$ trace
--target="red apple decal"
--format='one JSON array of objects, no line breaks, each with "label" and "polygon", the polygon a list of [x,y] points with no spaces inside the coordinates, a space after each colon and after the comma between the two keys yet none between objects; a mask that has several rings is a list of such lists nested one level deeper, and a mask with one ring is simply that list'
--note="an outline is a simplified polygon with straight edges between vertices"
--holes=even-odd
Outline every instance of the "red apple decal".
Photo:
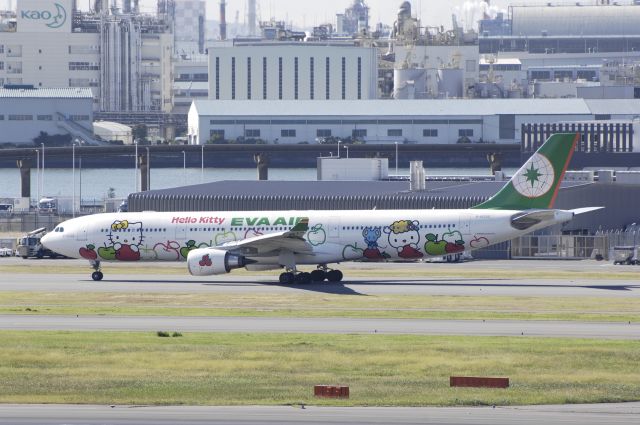
[{"label": "red apple decal", "polygon": [[79,255],[83,258],[90,260],[96,260],[98,256],[94,245],[88,245],[85,247],[81,247],[79,250]]},{"label": "red apple decal", "polygon": [[485,237],[479,237],[476,235],[474,235],[474,239],[470,241],[470,244],[471,248],[480,248],[488,246],[491,242]]},{"label": "red apple decal", "polygon": [[212,262],[209,255],[207,254],[208,255],[204,255],[200,261],[199,264],[201,267],[210,267],[212,266]]}]

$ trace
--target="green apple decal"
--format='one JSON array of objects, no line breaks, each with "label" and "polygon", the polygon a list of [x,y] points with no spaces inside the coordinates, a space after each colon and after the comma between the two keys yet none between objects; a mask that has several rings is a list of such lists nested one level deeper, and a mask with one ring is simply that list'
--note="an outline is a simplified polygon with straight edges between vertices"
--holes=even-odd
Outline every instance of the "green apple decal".
[{"label": "green apple decal", "polygon": [[446,250],[447,242],[443,240],[438,241],[438,236],[431,233],[426,235],[426,242],[424,246],[425,252],[430,255],[437,256],[442,256],[446,254]]},{"label": "green apple decal", "polygon": [[98,250],[98,255],[105,260],[110,261],[114,261],[116,258],[116,249],[112,246],[110,247],[100,247]]},{"label": "green apple decal", "polygon": [[220,233],[216,234],[215,239],[215,245],[219,245],[230,242],[234,242],[237,240],[234,232],[223,232],[225,233]]},{"label": "green apple decal", "polygon": [[323,228],[322,224],[317,224],[309,229],[307,233],[307,239],[310,244],[314,246],[323,245],[326,241],[326,233]]},{"label": "green apple decal", "polygon": [[363,257],[364,253],[364,250],[358,247],[358,246],[357,242],[352,245],[349,245],[345,246],[342,252],[343,259],[348,260],[358,259]]},{"label": "green apple decal", "polygon": [[196,243],[194,240],[190,240],[186,242],[186,246],[181,248],[180,251],[181,256],[186,259],[190,251],[196,249]]}]

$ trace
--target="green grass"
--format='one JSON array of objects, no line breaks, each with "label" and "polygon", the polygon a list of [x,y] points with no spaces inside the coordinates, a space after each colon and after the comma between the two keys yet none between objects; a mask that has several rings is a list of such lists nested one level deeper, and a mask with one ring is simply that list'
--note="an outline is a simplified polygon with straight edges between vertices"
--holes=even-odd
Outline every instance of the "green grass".
[{"label": "green grass", "polygon": [[[276,405],[297,404],[379,406],[478,405],[503,405],[640,401],[640,341],[564,339],[362,335],[236,334],[184,334],[182,338],[158,338],[155,333],[24,332],[2,331],[0,335],[0,403],[44,403],[190,405]],[[483,389],[449,388],[449,375],[504,376],[511,378],[511,387],[507,389]],[[315,384],[350,385],[351,399],[342,401],[315,399],[312,395]]]},{"label": "green grass", "polygon": [[42,314],[198,316],[305,317],[346,317],[456,319],[570,320],[575,321],[640,321],[640,302],[633,298],[603,297],[546,297],[470,296],[380,295],[365,296],[309,293],[229,294],[122,293],[0,292],[0,314]]}]

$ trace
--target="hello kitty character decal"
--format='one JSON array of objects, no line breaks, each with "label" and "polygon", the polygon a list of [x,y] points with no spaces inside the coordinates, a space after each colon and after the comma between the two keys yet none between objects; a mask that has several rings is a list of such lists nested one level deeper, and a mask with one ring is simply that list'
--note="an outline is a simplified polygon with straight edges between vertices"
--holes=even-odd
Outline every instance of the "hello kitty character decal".
[{"label": "hello kitty character decal", "polygon": [[384,232],[388,235],[389,244],[396,249],[400,258],[409,259],[423,258],[424,254],[420,252],[418,246],[420,240],[419,227],[419,221],[403,220],[399,220],[384,228]]},{"label": "hello kitty character decal", "polygon": [[129,261],[138,261],[141,259],[140,250],[144,239],[141,222],[130,222],[126,220],[121,221],[117,220],[112,224],[108,230],[107,237],[108,242],[105,247],[99,249],[99,255],[106,260]]}]

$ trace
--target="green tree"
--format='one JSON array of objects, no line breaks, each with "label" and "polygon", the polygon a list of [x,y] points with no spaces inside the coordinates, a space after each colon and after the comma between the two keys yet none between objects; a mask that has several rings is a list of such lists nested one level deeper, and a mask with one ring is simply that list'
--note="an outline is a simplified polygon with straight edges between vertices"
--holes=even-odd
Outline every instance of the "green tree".
[{"label": "green tree", "polygon": [[138,140],[140,142],[145,142],[147,141],[148,133],[148,129],[146,125],[144,124],[136,124],[132,129],[132,135],[134,139],[134,140]]}]

